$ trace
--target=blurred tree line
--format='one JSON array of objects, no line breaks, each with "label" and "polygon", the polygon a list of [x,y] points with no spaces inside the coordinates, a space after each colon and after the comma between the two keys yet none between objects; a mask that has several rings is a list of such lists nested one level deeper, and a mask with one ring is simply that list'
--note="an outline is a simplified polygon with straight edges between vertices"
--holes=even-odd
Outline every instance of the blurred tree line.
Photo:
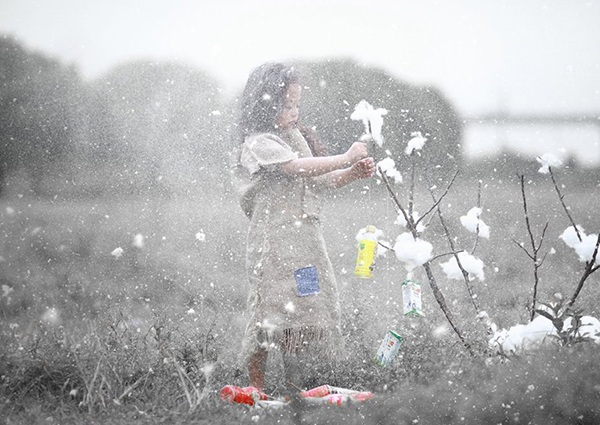
[{"label": "blurred tree line", "polygon": [[[29,51],[11,36],[2,35],[0,42],[0,195],[23,194],[46,197],[135,196],[148,194],[170,196],[225,188],[229,181],[228,171],[229,153],[238,141],[236,126],[239,93],[228,97],[222,92],[218,81],[200,70],[179,64],[136,61],[122,64],[97,80],[84,81],[75,68],[38,52]],[[461,161],[461,120],[454,109],[439,91],[432,87],[416,87],[394,79],[381,70],[362,66],[350,60],[327,60],[318,62],[300,62],[296,64],[302,76],[305,123],[313,125],[332,153],[344,151],[363,131],[363,124],[349,119],[356,104],[364,98],[374,106],[388,109],[383,131],[388,142],[373,153],[379,160],[388,154],[398,161],[412,132],[421,131],[435,147],[427,150],[426,166],[432,166]]]}]

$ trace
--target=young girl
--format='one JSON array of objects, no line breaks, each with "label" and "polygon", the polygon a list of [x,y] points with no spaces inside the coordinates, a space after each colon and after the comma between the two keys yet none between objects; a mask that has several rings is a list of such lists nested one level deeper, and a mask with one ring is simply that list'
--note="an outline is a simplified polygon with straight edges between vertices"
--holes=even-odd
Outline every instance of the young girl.
[{"label": "young girl", "polygon": [[376,168],[373,159],[368,157],[366,143],[356,142],[343,154],[323,157],[323,148],[313,133],[299,126],[299,104],[302,90],[293,68],[282,64],[267,63],[254,70],[250,75],[243,93],[240,125],[241,141],[236,170],[242,209],[250,220],[247,242],[246,267],[250,285],[249,306],[250,318],[244,338],[243,353],[248,366],[250,385],[262,389],[268,352],[274,349],[282,351],[287,384],[290,391],[297,391],[317,365],[315,359],[324,355],[334,358],[341,345],[339,296],[333,269],[326,250],[321,228],[320,213],[324,191],[329,188],[338,188],[356,180],[372,176]]}]

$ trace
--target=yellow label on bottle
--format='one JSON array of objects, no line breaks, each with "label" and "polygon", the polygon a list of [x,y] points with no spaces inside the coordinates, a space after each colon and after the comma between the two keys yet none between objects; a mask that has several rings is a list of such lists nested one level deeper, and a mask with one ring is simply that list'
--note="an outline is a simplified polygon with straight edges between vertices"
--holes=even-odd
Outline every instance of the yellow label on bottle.
[{"label": "yellow label on bottle", "polygon": [[373,240],[364,239],[359,242],[358,250],[358,254],[356,262],[355,273],[356,276],[364,278],[371,278],[376,251],[377,245],[377,241]]}]

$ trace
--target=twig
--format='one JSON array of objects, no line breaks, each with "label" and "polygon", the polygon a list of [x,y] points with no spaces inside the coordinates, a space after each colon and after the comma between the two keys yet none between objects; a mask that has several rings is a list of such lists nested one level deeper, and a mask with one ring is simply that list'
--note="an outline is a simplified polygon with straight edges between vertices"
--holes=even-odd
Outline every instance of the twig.
[{"label": "twig", "polygon": [[396,252],[395,251],[392,247],[390,247],[384,244],[379,241],[377,241],[378,245],[379,245],[388,250],[392,252]]},{"label": "twig", "polygon": [[516,244],[525,251],[533,263],[534,271],[533,269],[534,277],[533,298],[532,300],[530,316],[530,322],[535,318],[537,299],[537,294],[539,282],[539,269],[543,263],[543,259],[540,261],[538,254],[542,246],[549,223],[547,221],[544,227],[540,239],[539,243],[536,247],[536,244],[532,230],[527,205],[527,201],[525,189],[524,176],[522,173],[520,176],[520,182],[522,197],[525,218],[525,222],[531,246],[531,253],[528,252],[521,244]]},{"label": "twig", "polygon": [[[456,250],[447,225],[444,219],[441,209],[438,204],[437,210],[438,216],[448,241],[451,250],[454,254],[455,259],[460,270],[463,276],[465,284],[475,311],[479,314],[480,310],[478,303],[476,301],[476,296],[469,282],[469,273],[465,270],[460,261],[457,250]],[[435,203],[436,197],[432,190],[429,191]]]},{"label": "twig", "polygon": [[[479,220],[477,222],[476,231],[476,235],[474,245],[471,253],[473,256],[475,252],[478,245],[480,231]],[[477,208],[481,209],[481,192],[482,184],[481,180],[479,180],[478,185],[477,207]]]},{"label": "twig", "polygon": [[431,262],[439,258],[444,257],[450,255],[456,255],[459,253],[464,252],[464,250],[460,250],[458,251],[445,253],[439,254],[431,258],[430,261]]},{"label": "twig", "polygon": [[444,192],[436,202],[434,198],[434,203],[430,209],[422,216],[416,221],[415,225],[419,224],[423,219],[433,211],[436,209],[443,199],[449,192],[450,189],[453,185],[459,173],[459,170],[456,170],[451,180],[447,186]]},{"label": "twig", "polygon": [[416,157],[415,150],[413,150],[410,155],[411,163],[411,175],[410,182],[409,197],[408,210],[408,214],[412,219],[414,207],[414,197],[415,181]]},{"label": "twig", "polygon": [[[469,343],[465,339],[462,332],[455,323],[451,312],[440,289],[439,288],[430,267],[430,261],[422,265],[426,272],[431,289],[437,302],[449,323],[451,327],[467,350],[473,356],[475,355]],[[413,219],[405,211],[392,188],[387,178],[380,168],[383,181],[391,197],[396,205],[403,214],[407,223],[407,227],[411,232],[415,240],[417,237],[416,225]]]},{"label": "twig", "polygon": [[[585,282],[589,276],[599,269],[599,265],[595,266],[600,243],[600,233],[599,233],[591,260],[586,262],[586,266],[574,293],[567,304],[567,307],[572,307],[580,293],[583,287]],[[557,193],[562,206],[567,216],[577,235],[579,241],[582,243],[583,239],[575,222],[570,213],[568,208],[564,202],[564,195],[561,193],[555,178],[551,167],[549,167],[549,172],[555,189]]]},{"label": "twig", "polygon": [[[412,221],[412,217],[410,218],[400,202],[396,194],[393,190],[385,173],[379,166],[378,168],[381,176],[386,188],[388,192],[395,204],[398,209],[403,215],[407,224],[407,226],[411,219]],[[412,235],[416,237],[416,231]]]},{"label": "twig", "polygon": [[581,243],[582,238],[578,228],[575,223],[568,209],[568,208],[564,202],[564,196],[561,192],[556,181],[551,167],[548,167],[549,173],[555,189],[557,193],[562,206],[567,216],[576,232],[578,238]]},{"label": "twig", "polygon": [[472,356],[476,356],[472,348],[468,342],[465,339],[462,332],[455,323],[451,312],[448,307],[441,291],[439,288],[431,270],[430,263],[428,262],[422,265],[426,272],[430,286],[435,298],[443,312],[450,325],[464,346],[471,355]]},{"label": "twig", "polygon": [[586,263],[586,267],[582,276],[573,295],[567,304],[567,307],[572,307],[581,291],[586,280],[589,276],[600,268],[599,264],[594,267],[596,260],[600,245],[600,232],[599,232],[594,251],[592,257],[590,261]]}]

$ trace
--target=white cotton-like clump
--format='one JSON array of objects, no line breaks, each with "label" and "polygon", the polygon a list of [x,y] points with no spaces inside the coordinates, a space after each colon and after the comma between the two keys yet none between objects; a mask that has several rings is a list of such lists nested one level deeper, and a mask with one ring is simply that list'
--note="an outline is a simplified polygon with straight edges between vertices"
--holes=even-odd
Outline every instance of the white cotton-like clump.
[{"label": "white cotton-like clump", "polygon": [[285,311],[292,314],[295,313],[296,309],[296,308],[293,302],[291,301],[289,301],[285,306]]},{"label": "white cotton-like clump", "polygon": [[469,231],[473,233],[478,233],[482,237],[489,239],[490,233],[490,228],[479,218],[482,212],[481,208],[477,207],[472,207],[465,216],[460,217],[461,224]]},{"label": "white cotton-like clump", "polygon": [[595,250],[597,241],[599,236],[595,234],[589,234],[591,235],[582,236],[582,241],[575,248],[575,250],[578,255],[581,262],[588,262],[592,260],[593,254]]},{"label": "white cotton-like clump", "polygon": [[119,247],[115,249],[111,252],[111,255],[115,257],[115,258],[119,258],[123,255],[124,251],[121,247]]},{"label": "white cotton-like clump", "polygon": [[403,233],[398,236],[395,244],[393,248],[398,259],[404,266],[407,271],[411,271],[415,268],[424,264],[432,258],[432,250],[433,248],[431,244],[419,238],[414,239],[411,233]]},{"label": "white cotton-like clump", "polygon": [[538,172],[544,174],[549,174],[549,167],[555,168],[559,167],[563,164],[558,157],[550,153],[546,153],[539,157],[536,158],[537,162],[541,164],[541,166]]},{"label": "white cotton-like clump", "polygon": [[145,245],[145,239],[143,235],[138,233],[138,234],[135,235],[133,239],[132,246],[138,249],[143,249]]},{"label": "white cotton-like clump", "polygon": [[[457,254],[461,265],[466,272],[471,276],[477,277],[481,282],[485,278],[483,269],[484,265],[483,261],[465,252],[461,252]],[[440,264],[444,272],[449,279],[457,280],[461,280],[464,278],[455,256],[454,255],[451,259],[444,263]]]},{"label": "white cotton-like clump", "polygon": [[402,176],[395,166],[395,162],[391,157],[387,157],[377,163],[377,168],[378,174],[381,170],[387,177],[394,179],[394,183],[402,183],[403,179]]},{"label": "white cotton-like clump", "polygon": [[[548,318],[539,314],[532,321],[525,325],[519,324],[507,329],[496,330],[495,326],[492,322],[494,332],[488,342],[490,347],[506,355],[517,354],[521,352],[538,348],[543,344],[557,337],[557,332],[553,322]],[[563,323],[563,330],[572,334],[576,337],[587,338],[600,345],[600,321],[594,317],[590,316],[583,316],[580,320],[580,325],[577,331],[573,330],[572,318],[568,317]]]},{"label": "white cotton-like clump", "polygon": [[[404,227],[407,227],[407,222],[403,213],[400,211],[398,214],[396,219],[394,223]],[[416,227],[416,232],[421,233],[427,228],[421,223],[423,222],[419,222]],[[413,212],[412,216],[415,223],[416,222],[420,219],[418,212],[414,211]]]},{"label": "white cotton-like clump", "polygon": [[[558,238],[561,239],[565,242],[567,246],[574,249],[581,242],[578,237],[577,232],[573,226],[569,226]],[[580,235],[585,235],[584,230],[580,225],[576,225],[577,229]]]},{"label": "white cotton-like clump", "polygon": [[580,320],[580,324],[577,332],[573,329],[572,318],[568,317],[564,322],[564,330],[571,333],[574,333],[576,337],[588,338],[600,346],[600,321],[594,317],[590,316],[582,316]]},{"label": "white cotton-like clump", "polygon": [[374,141],[381,147],[383,143],[383,137],[381,133],[381,129],[383,124],[383,120],[382,116],[387,114],[387,110],[383,108],[378,108],[376,109],[365,100],[361,100],[356,106],[350,118],[353,120],[358,120],[362,121],[365,127],[365,133],[371,136]]},{"label": "white cotton-like clump", "polygon": [[407,155],[411,155],[415,150],[421,150],[427,140],[427,139],[422,136],[421,132],[413,132],[411,135],[412,138],[409,141],[406,148],[405,147],[405,152]]},{"label": "white cotton-like clump", "polygon": [[205,242],[206,238],[206,236],[205,234],[201,229],[200,232],[196,233],[195,237],[196,239],[197,240],[201,242]]},{"label": "white cotton-like clump", "polygon": [[567,246],[574,249],[578,255],[581,262],[588,262],[592,260],[593,255],[598,239],[598,235],[594,234],[586,235],[583,228],[581,226],[577,225],[581,239],[580,241],[573,226],[570,226],[558,237],[563,240]]},{"label": "white cotton-like clump", "polygon": [[557,335],[556,330],[551,320],[543,316],[539,315],[526,325],[518,324],[508,329],[500,329],[494,333],[488,342],[489,346],[507,355],[513,354],[517,354],[522,351],[529,350],[537,348],[545,342]]}]

